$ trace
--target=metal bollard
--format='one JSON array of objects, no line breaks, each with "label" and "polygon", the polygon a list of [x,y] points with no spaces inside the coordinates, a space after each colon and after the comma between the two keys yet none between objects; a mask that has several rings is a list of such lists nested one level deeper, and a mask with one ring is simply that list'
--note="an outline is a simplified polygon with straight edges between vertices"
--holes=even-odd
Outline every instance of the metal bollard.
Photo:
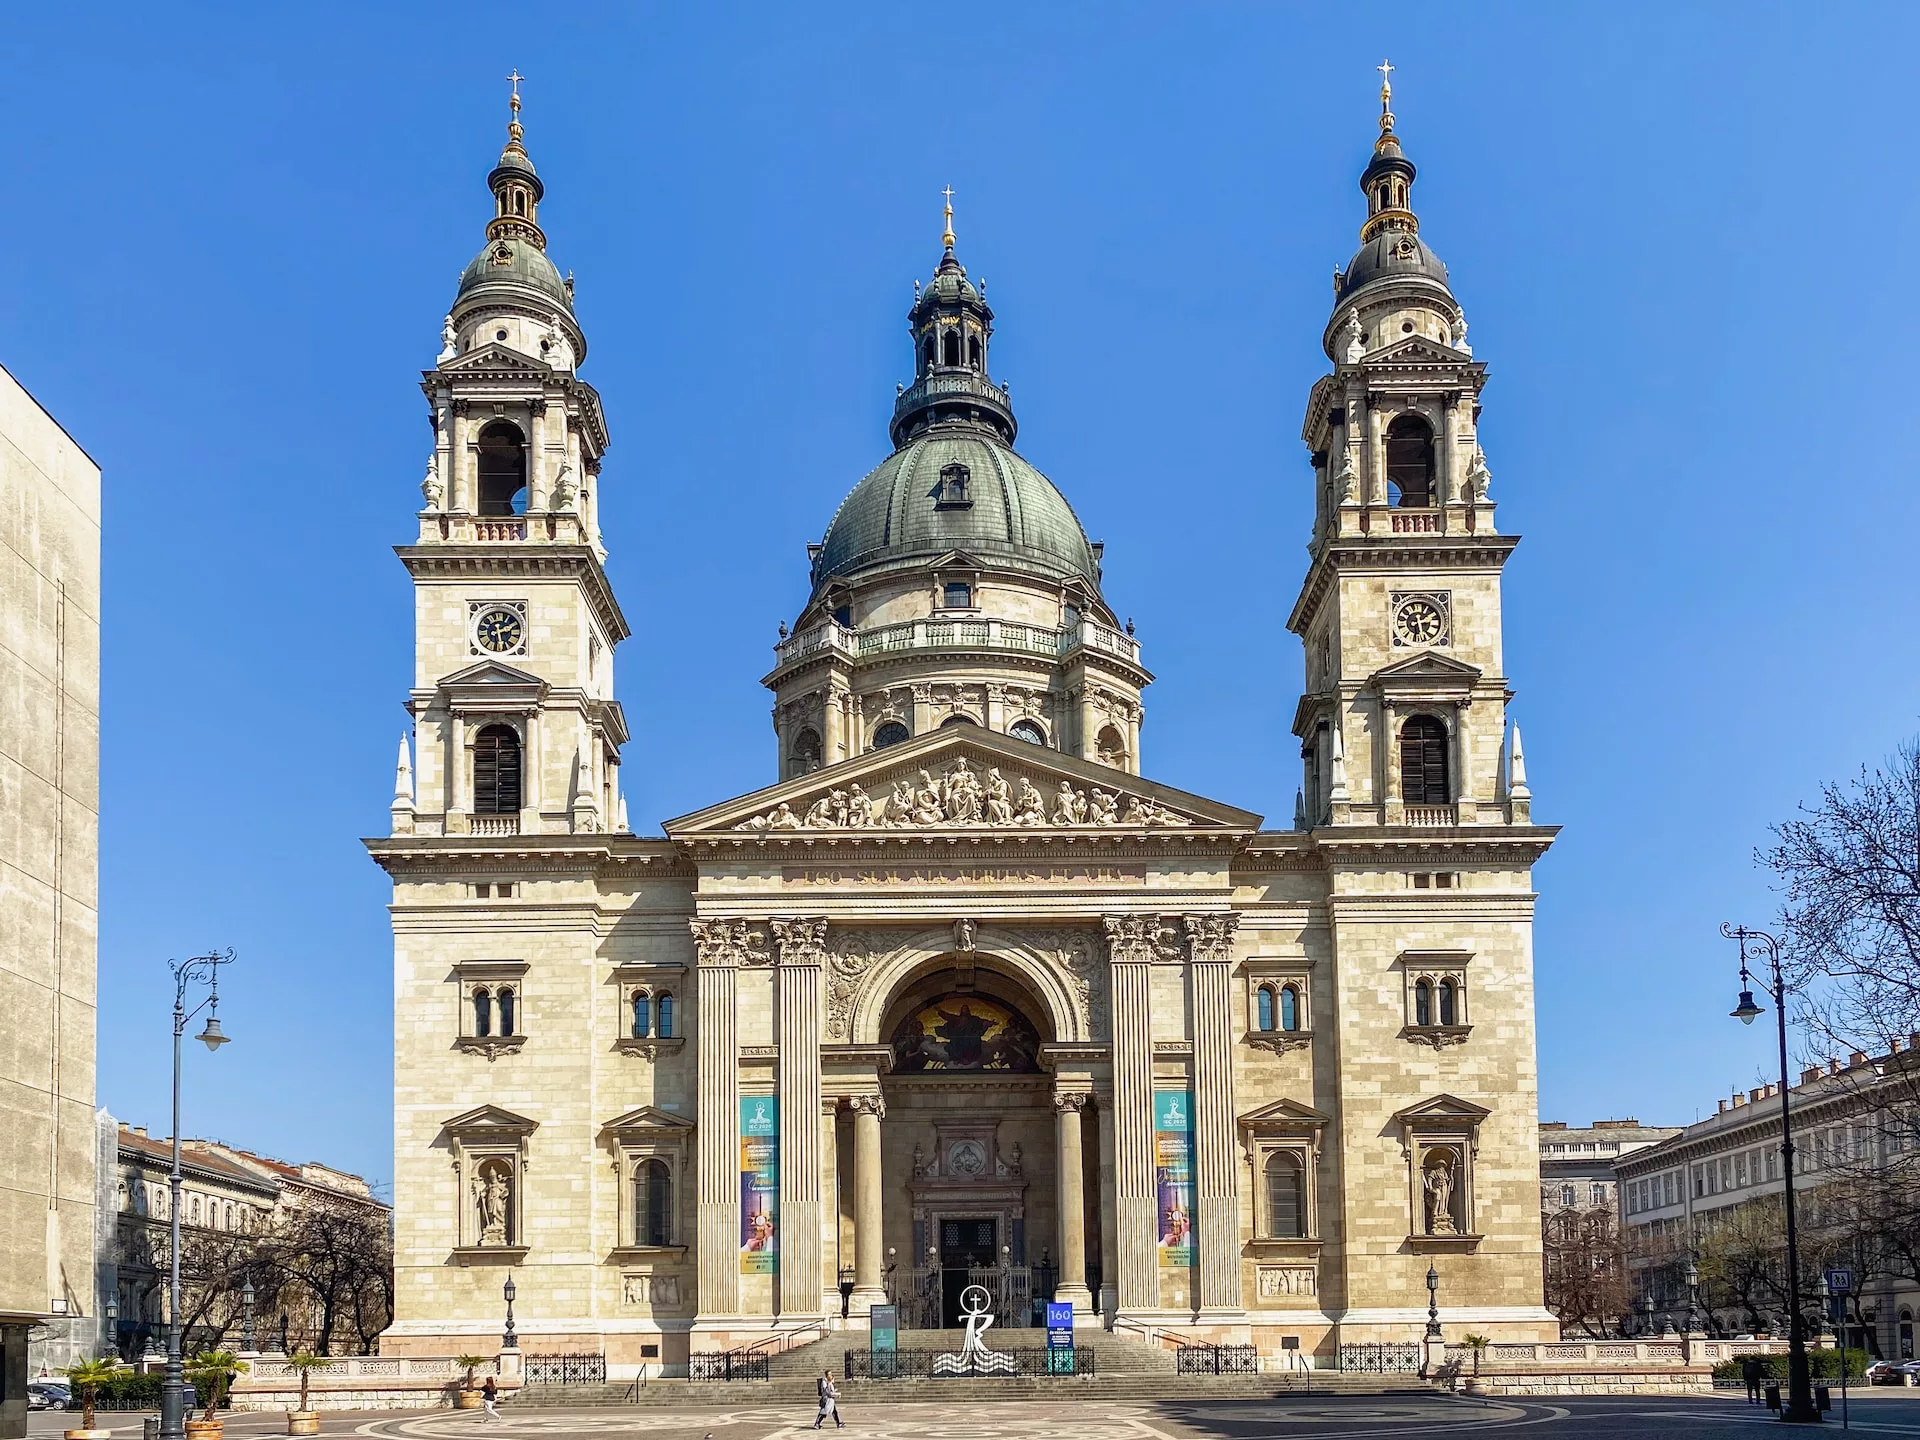
[{"label": "metal bollard", "polygon": [[1776,1382],[1766,1385],[1764,1390],[1765,1402],[1768,1408],[1777,1412],[1781,1409],[1780,1385]]},{"label": "metal bollard", "polygon": [[143,1417],[143,1440],[158,1440],[160,1418],[156,1415]]}]

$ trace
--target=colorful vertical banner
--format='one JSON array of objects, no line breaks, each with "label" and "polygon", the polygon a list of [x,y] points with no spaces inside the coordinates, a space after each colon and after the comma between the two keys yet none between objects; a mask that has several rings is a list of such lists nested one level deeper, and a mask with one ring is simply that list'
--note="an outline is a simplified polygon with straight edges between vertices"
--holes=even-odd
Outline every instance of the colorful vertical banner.
[{"label": "colorful vertical banner", "polygon": [[770,1097],[744,1098],[740,1101],[741,1274],[774,1274],[778,1270],[779,1139],[778,1100]]},{"label": "colorful vertical banner", "polygon": [[1196,1250],[1193,1235],[1194,1180],[1193,1108],[1191,1091],[1154,1091],[1154,1148],[1159,1225],[1158,1250],[1162,1268],[1186,1268],[1196,1265]]}]

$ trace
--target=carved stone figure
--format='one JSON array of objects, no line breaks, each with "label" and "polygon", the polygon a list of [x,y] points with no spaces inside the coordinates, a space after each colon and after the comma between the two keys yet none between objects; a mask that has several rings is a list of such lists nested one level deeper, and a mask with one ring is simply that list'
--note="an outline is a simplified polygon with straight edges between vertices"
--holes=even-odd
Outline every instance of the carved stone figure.
[{"label": "carved stone figure", "polygon": [[832,800],[830,796],[823,796],[814,802],[807,812],[803,824],[809,828],[822,828],[832,826],[834,822],[832,811]]},{"label": "carved stone figure", "polygon": [[1060,825],[1075,825],[1085,823],[1086,813],[1086,800],[1067,780],[1060,780],[1055,800],[1053,822]]},{"label": "carved stone figure", "polygon": [[558,511],[565,511],[571,508],[577,495],[577,487],[572,478],[571,466],[569,462],[563,461],[555,477],[551,498],[551,508]]},{"label": "carved stone figure", "polygon": [[975,950],[976,924],[971,918],[962,918],[955,921],[954,927],[955,949],[964,953],[971,953]]},{"label": "carved stone figure", "polygon": [[904,779],[896,779],[893,783],[892,791],[887,808],[887,820],[889,824],[904,824],[910,822],[914,809],[914,797],[912,789]]},{"label": "carved stone figure", "polygon": [[1357,363],[1365,355],[1365,345],[1362,335],[1362,329],[1357,308],[1349,311],[1345,325],[1342,332],[1345,339],[1344,352],[1345,361],[1349,364]]},{"label": "carved stone figure", "polygon": [[[933,827],[947,825],[1027,826],[1062,825],[1188,825],[1192,822],[1143,797],[1098,787],[1085,792],[1060,779],[1050,813],[1046,799],[1030,778],[1017,776],[1017,786],[996,768],[976,772],[965,757],[959,757],[938,777],[921,768],[915,781],[897,777],[887,798],[872,797],[858,784],[831,790],[806,802],[782,802],[771,811],[739,822],[740,828],[756,832],[805,828]],[[805,805],[798,815],[791,806],[797,803]]]},{"label": "carved stone figure", "polygon": [[437,452],[430,453],[421,487],[425,502],[425,508],[430,511],[440,510],[444,496],[444,488],[438,470]]},{"label": "carved stone figure", "polygon": [[851,828],[868,828],[874,821],[873,807],[874,803],[858,783],[852,783],[847,794],[847,809],[846,824]]},{"label": "carved stone figure", "polygon": [[1029,779],[1022,777],[1020,781],[1019,801],[1014,822],[1027,827],[1045,824],[1044,800],[1040,792]]},{"label": "carved stone figure", "polygon": [[441,339],[442,346],[436,361],[443,363],[455,357],[458,352],[457,334],[449,313],[444,319]]},{"label": "carved stone figure", "polygon": [[997,768],[990,768],[987,773],[985,810],[987,822],[991,825],[1012,825],[1014,818],[1010,787]]},{"label": "carved stone figure", "polygon": [[1451,346],[1462,353],[1471,356],[1472,350],[1467,340],[1468,322],[1463,312],[1456,320],[1451,329]]},{"label": "carved stone figure", "polygon": [[911,1164],[912,1168],[911,1172],[914,1177],[922,1177],[925,1173],[925,1160],[924,1151],[921,1143],[916,1141],[912,1154]]},{"label": "carved stone figure", "polygon": [[770,829],[789,830],[801,828],[801,819],[793,813],[788,803],[781,802],[766,822]]},{"label": "carved stone figure", "polygon": [[945,778],[943,800],[946,818],[955,823],[977,823],[981,818],[981,790],[978,777],[973,774],[966,759],[962,755]]},{"label": "carved stone figure", "polygon": [[1423,1184],[1426,1200],[1426,1233],[1436,1235],[1449,1235],[1457,1233],[1451,1210],[1451,1199],[1454,1187],[1453,1165],[1450,1157],[1444,1152],[1431,1152],[1423,1169]]},{"label": "carved stone figure", "polygon": [[1087,817],[1088,823],[1099,824],[1117,824],[1121,822],[1117,807],[1117,797],[1095,786],[1090,793]]},{"label": "carved stone figure", "polygon": [[1021,1144],[1016,1140],[1011,1145],[1007,1161],[1008,1172],[1012,1175],[1017,1176],[1023,1174],[1023,1154]]},{"label": "carved stone figure", "polygon": [[510,1195],[509,1183],[497,1162],[475,1178],[473,1187],[480,1227],[479,1243],[484,1246],[505,1246],[508,1242],[507,1226]]},{"label": "carved stone figure", "polygon": [[914,823],[921,825],[933,825],[941,823],[945,819],[944,804],[940,788],[925,768],[919,771],[918,785],[915,790],[912,817]]},{"label": "carved stone figure", "polygon": [[1483,449],[1476,445],[1463,483],[1466,498],[1473,503],[1484,503],[1488,497],[1491,479]]}]

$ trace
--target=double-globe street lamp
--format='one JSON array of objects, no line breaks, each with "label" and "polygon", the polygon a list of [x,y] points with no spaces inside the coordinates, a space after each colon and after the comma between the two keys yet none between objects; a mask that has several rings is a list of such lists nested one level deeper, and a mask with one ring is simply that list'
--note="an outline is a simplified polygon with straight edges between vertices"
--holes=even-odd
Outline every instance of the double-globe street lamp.
[{"label": "double-globe street lamp", "polygon": [[1739,944],[1741,989],[1739,1001],[1731,1016],[1749,1025],[1763,1012],[1752,994],[1753,977],[1748,966],[1749,946],[1765,950],[1771,972],[1771,983],[1765,987],[1773,1000],[1777,1019],[1782,1131],[1781,1153],[1784,1189],[1789,1332],[1788,1395],[1780,1417],[1787,1422],[1816,1423],[1821,1419],[1812,1396],[1804,1320],[1800,1300],[1798,1235],[1794,1181],[1794,1144],[1792,1140],[1785,1003],[1786,992],[1777,939],[1765,932],[1721,924],[1721,934]]},{"label": "double-globe street lamp", "polygon": [[[161,1393],[159,1440],[184,1440],[185,1397],[182,1350],[181,1241],[182,1142],[181,1137],[181,1043],[188,1021],[205,1009],[209,1015],[198,1038],[212,1052],[227,1042],[217,1016],[218,967],[234,961],[231,950],[168,963],[177,985],[173,1010],[172,1089],[172,1161],[169,1179],[169,1304],[167,1354]],[[208,990],[207,997],[190,1010],[185,1006],[190,983],[204,981]]]}]

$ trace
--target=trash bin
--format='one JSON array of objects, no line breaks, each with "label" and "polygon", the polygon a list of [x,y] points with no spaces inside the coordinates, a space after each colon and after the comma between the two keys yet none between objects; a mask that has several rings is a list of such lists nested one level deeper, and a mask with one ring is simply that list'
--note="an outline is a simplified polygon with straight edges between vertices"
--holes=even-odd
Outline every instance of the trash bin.
[{"label": "trash bin", "polygon": [[158,1440],[160,1422],[158,1415],[150,1415],[143,1418],[143,1440]]},{"label": "trash bin", "polygon": [[1816,1406],[1817,1410],[1823,1413],[1831,1411],[1831,1387],[1823,1385],[1814,1387]]},{"label": "trash bin", "polygon": [[1780,1385],[1776,1382],[1766,1385],[1764,1392],[1766,1405],[1770,1409],[1777,1412],[1781,1409]]}]

